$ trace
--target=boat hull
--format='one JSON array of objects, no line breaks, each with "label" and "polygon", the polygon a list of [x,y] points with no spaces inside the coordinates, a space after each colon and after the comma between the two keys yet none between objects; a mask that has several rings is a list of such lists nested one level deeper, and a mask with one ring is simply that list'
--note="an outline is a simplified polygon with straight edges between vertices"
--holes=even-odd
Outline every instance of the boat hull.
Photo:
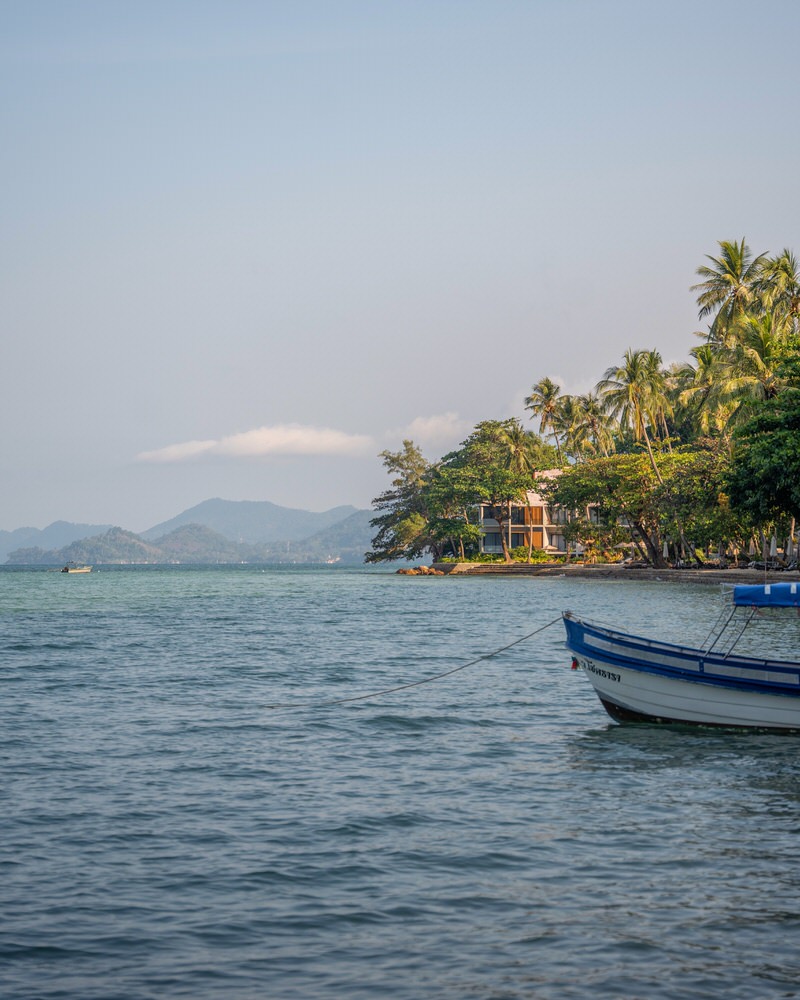
[{"label": "boat hull", "polygon": [[567,635],[567,647],[592,684],[601,702],[611,716],[622,723],[633,721],[791,731],[800,731],[800,664],[708,653],[696,649],[648,640],[583,621],[566,611],[563,616]]}]

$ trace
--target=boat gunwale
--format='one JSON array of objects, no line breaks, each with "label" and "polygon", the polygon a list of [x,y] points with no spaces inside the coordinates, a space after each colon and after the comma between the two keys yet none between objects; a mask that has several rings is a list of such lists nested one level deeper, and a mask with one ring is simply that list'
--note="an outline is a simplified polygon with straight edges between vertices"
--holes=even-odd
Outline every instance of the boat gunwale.
[{"label": "boat gunwale", "polygon": [[[695,683],[732,688],[753,692],[800,697],[800,662],[774,660],[738,655],[731,655],[655,640],[614,629],[588,621],[568,610],[562,613],[563,619],[582,631],[578,641],[571,637],[568,626],[566,646],[574,653],[596,659],[614,666]],[[747,669],[782,674],[795,679],[793,684],[773,680],[738,677],[732,674],[710,674],[703,672],[706,664],[725,670]],[[648,652],[661,653],[698,664],[699,669],[649,662],[644,659]],[[583,635],[587,632],[621,647],[619,652],[599,650],[584,642]]]}]

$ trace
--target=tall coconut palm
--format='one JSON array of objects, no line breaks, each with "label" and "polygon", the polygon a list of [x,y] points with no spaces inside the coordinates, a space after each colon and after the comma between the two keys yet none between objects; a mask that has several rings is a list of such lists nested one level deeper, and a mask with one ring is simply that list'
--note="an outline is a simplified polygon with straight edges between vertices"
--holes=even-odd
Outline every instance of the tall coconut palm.
[{"label": "tall coconut palm", "polygon": [[532,387],[531,394],[525,398],[525,409],[530,410],[533,417],[540,417],[539,433],[543,435],[550,433],[554,438],[558,456],[559,464],[562,464],[562,458],[560,444],[557,434],[554,429],[559,405],[560,387],[548,377],[544,377]]},{"label": "tall coconut palm", "polygon": [[791,326],[789,317],[767,312],[759,316],[744,316],[736,323],[735,338],[730,347],[719,351],[716,363],[716,378],[708,400],[732,406],[731,423],[737,423],[747,416],[747,403],[773,398],[786,386],[786,379],[780,372],[780,363],[784,359]]},{"label": "tall coconut palm", "polygon": [[670,434],[667,419],[673,415],[673,408],[671,398],[671,383],[664,368],[660,353],[654,350],[645,352],[645,363],[647,367],[647,381],[649,385],[650,403],[650,415],[654,427],[658,428],[669,451],[671,451]]},{"label": "tall coconut palm", "polygon": [[506,467],[514,471],[531,476],[531,485],[537,468],[538,449],[540,444],[539,440],[532,432],[525,430],[517,418],[512,418],[499,424],[496,433],[497,446],[502,450]]},{"label": "tall coconut palm", "polygon": [[560,435],[564,453],[569,457],[580,459],[582,451],[580,429],[581,417],[577,403],[576,398],[570,395],[561,395],[558,401],[558,405],[552,419],[554,436]]},{"label": "tall coconut palm", "polygon": [[606,458],[613,449],[613,423],[611,418],[603,407],[602,402],[596,393],[592,392],[576,397],[576,401],[579,417],[577,436],[584,454],[593,455],[600,453]]},{"label": "tall coconut palm", "polygon": [[740,242],[719,241],[720,257],[706,255],[712,266],[702,265],[695,272],[704,280],[689,289],[698,292],[697,303],[700,308],[700,319],[716,313],[710,328],[708,338],[710,342],[719,343],[723,341],[732,322],[752,305],[767,255],[762,253],[755,258],[743,238]]},{"label": "tall coconut palm", "polygon": [[720,377],[721,351],[708,343],[694,348],[689,352],[696,364],[688,362],[678,367],[675,374],[678,407],[687,412],[690,421],[702,435],[715,435],[723,438],[725,443],[730,444],[729,420],[735,404],[721,401],[718,389]]},{"label": "tall coconut palm", "polygon": [[789,249],[785,248],[781,253],[773,258],[768,258],[763,264],[761,281],[759,283],[759,292],[767,309],[789,317],[793,329],[796,333],[800,324],[800,262]]},{"label": "tall coconut palm", "polygon": [[644,440],[651,465],[658,480],[662,481],[654,456],[649,429],[655,427],[665,390],[661,368],[661,355],[656,351],[628,349],[625,353],[622,366],[607,369],[597,388],[609,413],[618,418],[621,424],[629,426],[636,441]]}]

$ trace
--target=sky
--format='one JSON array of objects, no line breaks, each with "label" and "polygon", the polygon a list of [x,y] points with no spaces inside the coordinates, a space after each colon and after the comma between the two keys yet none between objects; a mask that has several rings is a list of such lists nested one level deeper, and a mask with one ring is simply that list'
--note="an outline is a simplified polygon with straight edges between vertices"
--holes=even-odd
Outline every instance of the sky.
[{"label": "sky", "polygon": [[666,363],[684,360],[708,322],[697,317],[695,271],[723,240],[746,239],[754,252],[800,251],[796,49],[800,3],[782,0],[761,7],[733,0],[325,0],[0,0],[0,98],[2,222],[0,229],[0,530],[74,520],[143,531],[206,499],[261,500],[319,512],[346,503],[363,509],[390,484],[380,454],[411,438],[432,461],[457,446],[480,420],[516,417],[537,431],[523,403],[535,382],[548,375],[570,393],[588,392],[628,348],[658,349]]}]

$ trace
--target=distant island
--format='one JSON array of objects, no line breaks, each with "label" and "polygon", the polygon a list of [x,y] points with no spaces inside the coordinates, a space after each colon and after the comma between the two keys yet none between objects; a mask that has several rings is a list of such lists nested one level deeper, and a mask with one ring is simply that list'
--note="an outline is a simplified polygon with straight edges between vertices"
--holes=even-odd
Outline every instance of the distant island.
[{"label": "distant island", "polygon": [[321,513],[278,506],[267,501],[233,501],[212,498],[138,535],[116,526],[80,524],[58,521],[44,529],[25,528],[0,532],[0,557],[9,565],[57,566],[71,562],[97,565],[116,564],[312,563],[362,564],[371,542],[373,511],[343,505]]}]

